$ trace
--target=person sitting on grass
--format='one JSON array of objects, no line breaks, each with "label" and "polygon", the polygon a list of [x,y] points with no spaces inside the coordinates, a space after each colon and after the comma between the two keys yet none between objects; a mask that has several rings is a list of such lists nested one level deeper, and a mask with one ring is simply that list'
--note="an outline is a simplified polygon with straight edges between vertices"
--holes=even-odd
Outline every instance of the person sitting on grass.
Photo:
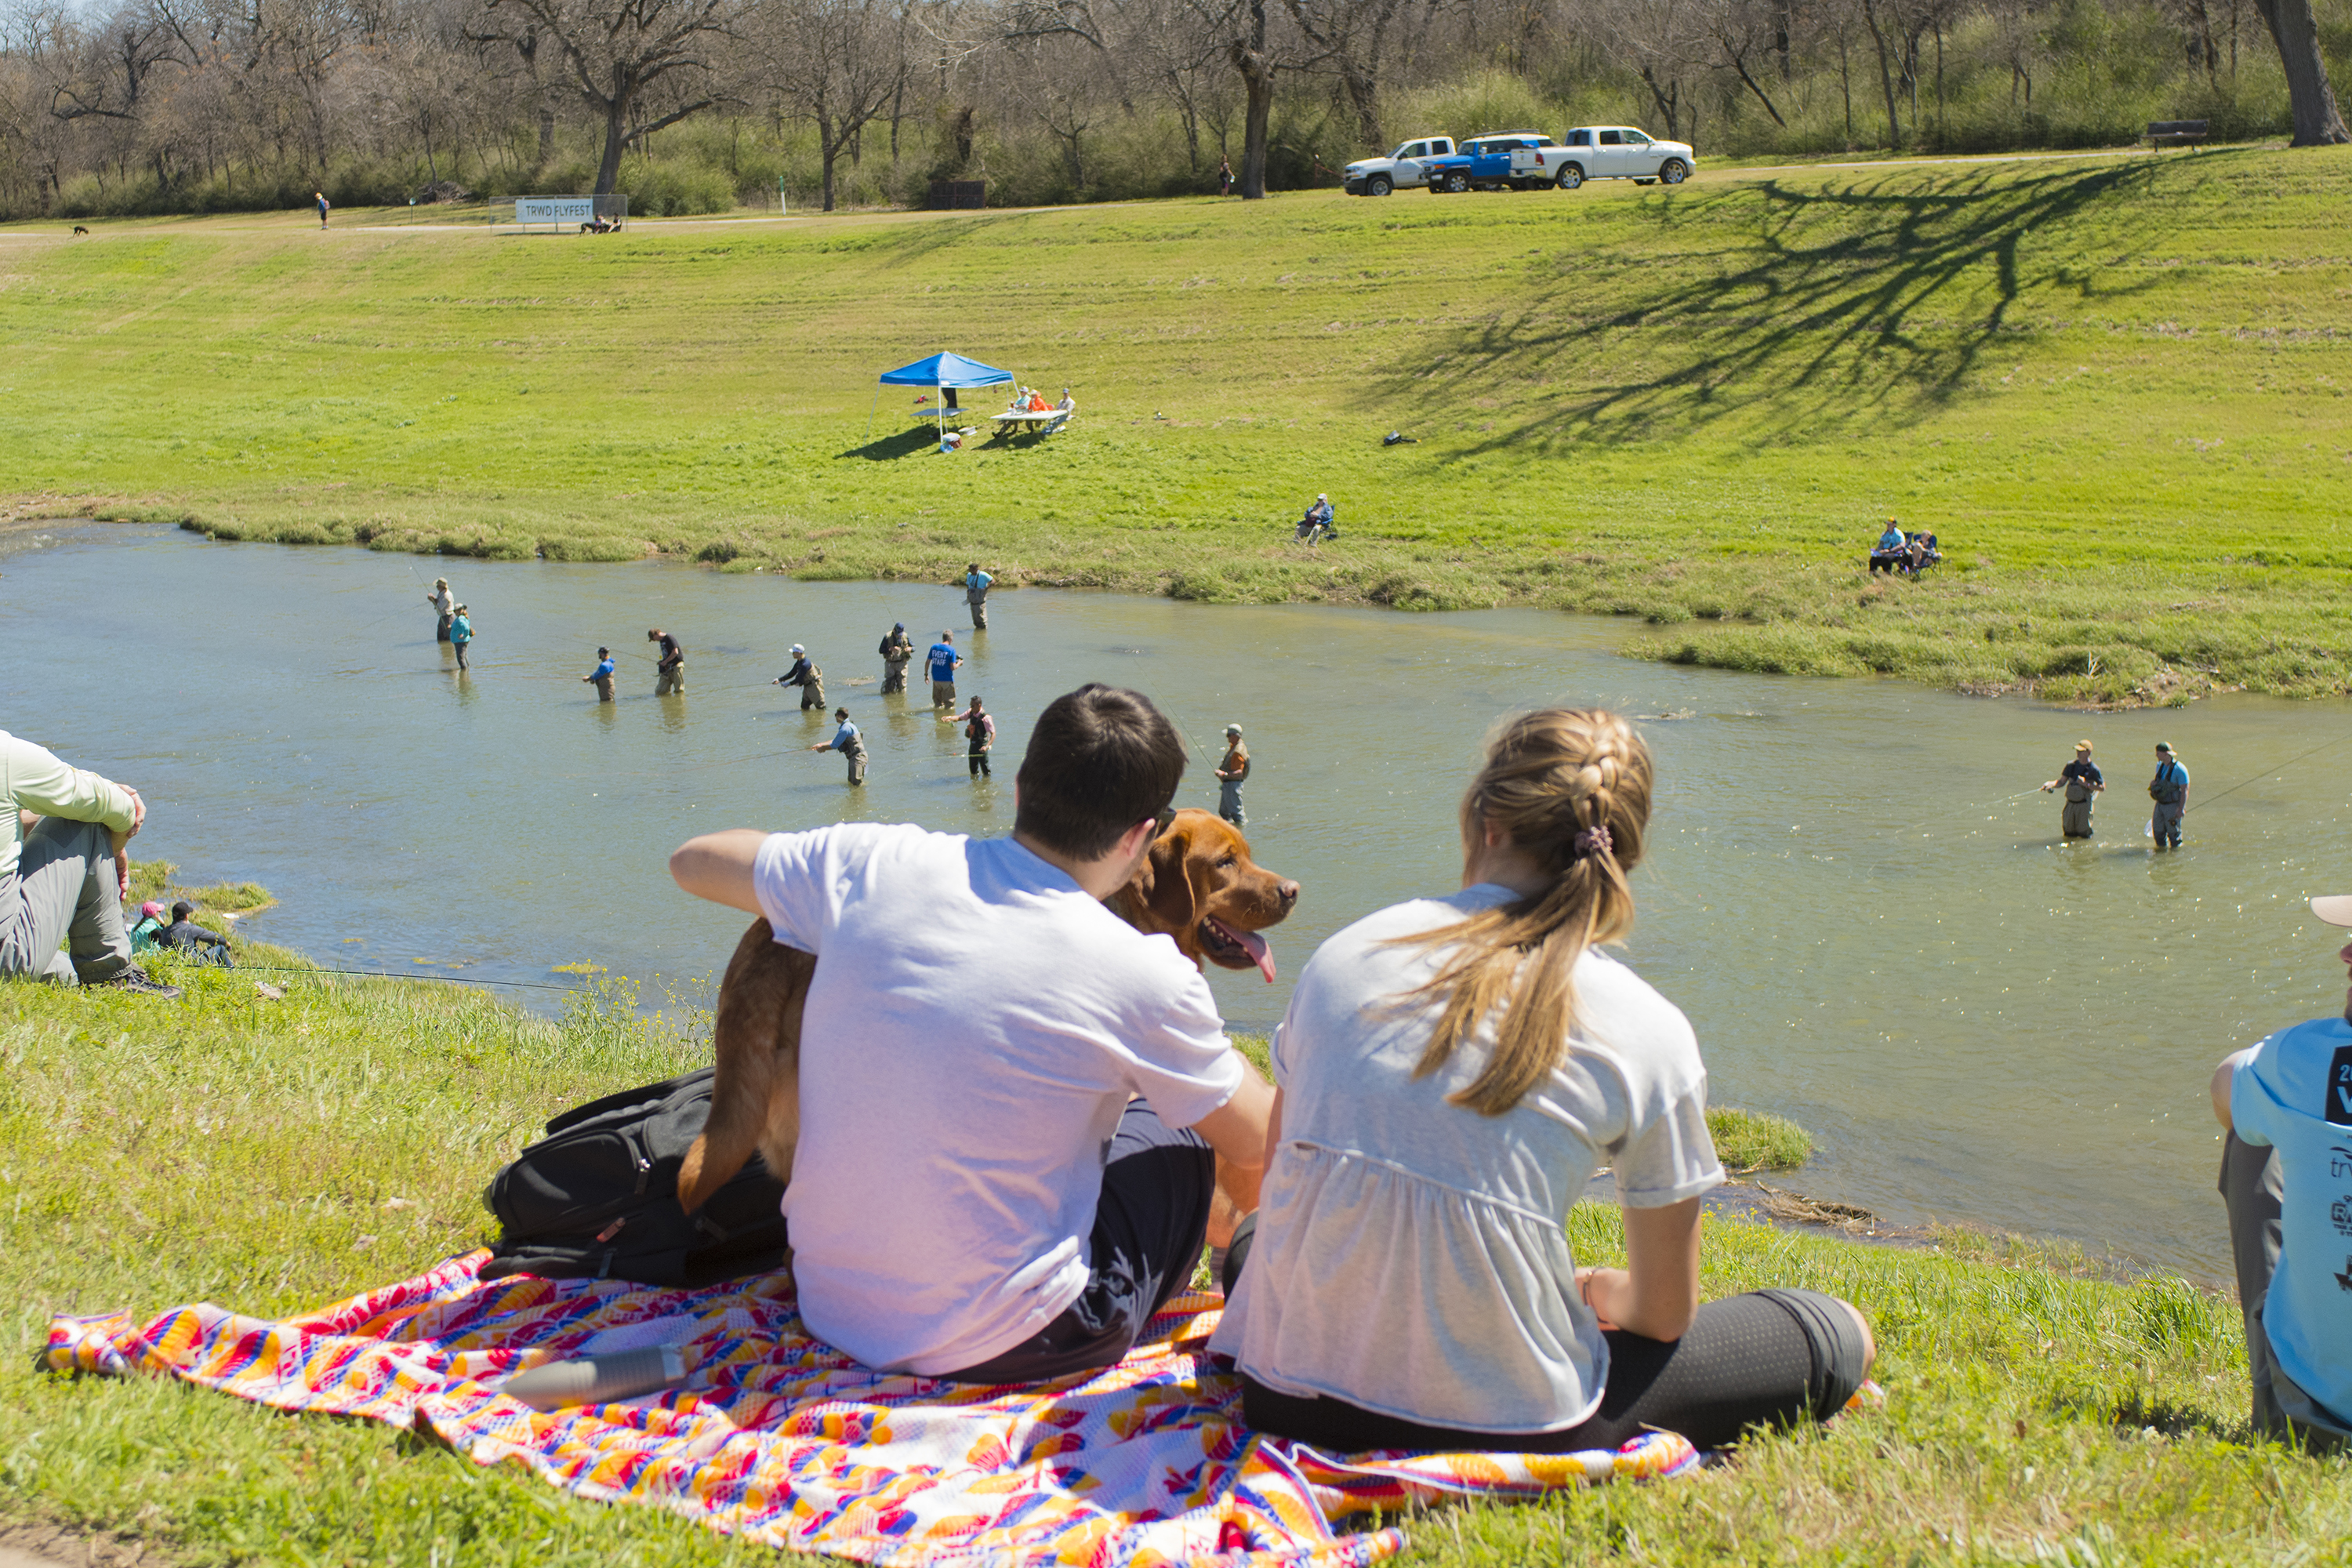
[{"label": "person sitting on grass", "polygon": [[194,924],[193,919],[196,906],[185,900],[175,901],[171,910],[172,922],[157,935],[159,946],[183,952],[210,957],[227,966],[234,967],[227,939],[218,933]]},{"label": "person sitting on grass", "polygon": [[161,934],[169,924],[161,903],[152,900],[144,901],[141,907],[141,920],[128,931],[133,954],[155,951],[160,944]]},{"label": "person sitting on grass", "polygon": [[1895,518],[1887,518],[1884,531],[1869,553],[1869,565],[1872,572],[1891,574],[1908,562],[1908,542]]},{"label": "person sitting on grass", "polygon": [[64,763],[46,748],[0,731],[0,795],[5,795],[7,837],[0,841],[0,976],[31,976],[68,984],[107,985],[167,999],[179,996],[178,989],[152,981],[133,963],[121,904],[129,889],[128,844],[142,826],[147,808],[136,791]]},{"label": "person sitting on grass", "polygon": [[[2352,993],[2342,1014],[2294,1026],[2222,1060],[2210,1081],[2210,1101],[2225,1135],[2220,1189],[2226,1204],[2247,1345],[2253,1426],[2262,1436],[2331,1453],[2352,1442],[2352,1333],[2347,1332],[2347,1293],[2352,1293],[2352,1199],[2344,1194],[2352,1157]],[[2334,926],[2352,926],[2352,896],[2312,899],[2312,912]],[[2337,955],[2352,965],[2352,944]]]},{"label": "person sitting on grass", "polygon": [[[1231,1298],[1211,1347],[1237,1360],[1247,1425],[1335,1452],[1388,1449],[1552,1452],[1615,1447],[1652,1427],[1676,1432],[1702,1449],[1731,1446],[1748,1426],[1826,1421],[1860,1388],[1875,1352],[1864,1320],[1847,1302],[1808,1289],[1767,1289],[1700,1303],[1701,1195],[1725,1180],[1705,1120],[1706,1069],[1684,1014],[1594,943],[1621,939],[1634,918],[1628,876],[1641,858],[1654,777],[1645,743],[1609,711],[1551,710],[1521,716],[1503,728],[1462,803],[1463,889],[1376,912],[1328,940],[1305,967],[1273,1047],[1276,1084],[1260,1211],[1244,1224],[1226,1262]],[[1592,1173],[1612,1166],[1623,1215],[1627,1267],[1580,1267],[1563,1226]]]}]

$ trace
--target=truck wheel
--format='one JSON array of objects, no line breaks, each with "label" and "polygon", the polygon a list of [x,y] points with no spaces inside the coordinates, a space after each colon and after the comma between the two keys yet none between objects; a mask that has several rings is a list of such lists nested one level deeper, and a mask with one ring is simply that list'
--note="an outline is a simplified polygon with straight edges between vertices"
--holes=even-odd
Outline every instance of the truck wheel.
[{"label": "truck wheel", "polygon": [[1470,182],[1465,173],[1454,172],[1446,175],[1443,186],[1448,193],[1458,194],[1466,193],[1470,187]]},{"label": "truck wheel", "polygon": [[1562,166],[1556,178],[1556,187],[1563,191],[1578,189],[1584,182],[1584,173],[1580,166],[1572,162]]},{"label": "truck wheel", "polygon": [[1688,167],[1681,160],[1669,158],[1661,166],[1658,178],[1668,185],[1675,185],[1684,182],[1688,174]]},{"label": "truck wheel", "polygon": [[1392,183],[1389,176],[1382,174],[1374,174],[1366,182],[1366,195],[1376,197],[1385,196],[1392,193]]}]

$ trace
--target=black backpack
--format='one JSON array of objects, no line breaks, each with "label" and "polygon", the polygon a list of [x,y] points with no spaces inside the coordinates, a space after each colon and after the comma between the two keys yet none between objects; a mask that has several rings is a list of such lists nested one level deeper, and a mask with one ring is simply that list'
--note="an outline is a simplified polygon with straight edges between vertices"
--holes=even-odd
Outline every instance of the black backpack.
[{"label": "black backpack", "polygon": [[545,1137],[528,1146],[484,1188],[483,1200],[503,1231],[479,1277],[488,1280],[523,1273],[550,1278],[611,1278],[655,1286],[696,1288],[782,1267],[789,1252],[781,1201],[784,1188],[756,1154],[689,1219],[676,1196],[679,1165],[707,1119],[715,1069],[706,1069],[611,1095],[564,1113],[547,1123]]}]

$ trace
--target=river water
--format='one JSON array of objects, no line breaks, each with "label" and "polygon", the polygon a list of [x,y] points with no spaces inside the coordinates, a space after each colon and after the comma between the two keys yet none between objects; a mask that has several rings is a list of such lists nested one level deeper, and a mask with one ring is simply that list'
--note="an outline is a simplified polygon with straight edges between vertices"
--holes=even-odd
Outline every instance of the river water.
[{"label": "river water", "polygon": [[[866,817],[985,835],[1007,830],[1026,727],[1045,700],[1090,678],[1143,689],[1206,749],[1230,720],[1244,724],[1256,762],[1246,801],[1256,858],[1305,884],[1298,912],[1273,934],[1281,976],[1213,975],[1233,1026],[1263,1032],[1279,1019],[1295,973],[1322,937],[1377,906],[1458,882],[1455,803],[1496,716],[1531,705],[1601,703],[1642,716],[1661,777],[1630,960],[1692,1017],[1711,1068],[1713,1100],[1793,1116],[1824,1145],[1797,1185],[1904,1220],[1940,1217],[2063,1236],[2151,1265],[2218,1279],[2229,1270],[2205,1080],[2221,1053],[2341,1004],[2344,973],[2304,899],[2352,887],[2342,847],[2347,746],[2287,761],[2352,729],[2352,707],[2228,698],[2170,712],[2095,715],[1956,697],[1895,681],[1762,679],[1620,658],[1628,624],[1523,610],[1425,616],[1317,607],[1208,606],[1087,593],[1003,592],[977,637],[948,587],[809,584],[679,567],[443,563],[479,629],[470,678],[457,679],[424,601],[434,563],[351,549],[215,544],[175,530],[63,526],[0,537],[0,624],[16,654],[0,725],[142,789],[152,810],[142,849],[181,864],[181,880],[257,879],[282,900],[248,929],[333,964],[555,984],[583,962],[705,996],[742,922],[676,891],[663,862],[683,837],[719,826],[794,828]],[[982,694],[1003,730],[994,783],[969,781],[958,729],[878,689],[876,643],[897,618],[923,647],[946,626],[969,650],[959,692]],[[835,757],[800,751],[831,731],[768,683],[806,643],[873,747],[870,782],[853,793]],[[2084,734],[2110,775],[2096,840],[2063,846],[2054,796],[2016,795],[2053,774]],[[2151,856],[2142,832],[2153,742],[2175,745],[2198,783],[2183,854]],[[656,700],[644,629],[661,625],[689,649],[689,695]],[[582,681],[601,641],[620,654],[622,700],[601,707]],[[1179,803],[1214,806],[1213,752],[1202,752]]]}]

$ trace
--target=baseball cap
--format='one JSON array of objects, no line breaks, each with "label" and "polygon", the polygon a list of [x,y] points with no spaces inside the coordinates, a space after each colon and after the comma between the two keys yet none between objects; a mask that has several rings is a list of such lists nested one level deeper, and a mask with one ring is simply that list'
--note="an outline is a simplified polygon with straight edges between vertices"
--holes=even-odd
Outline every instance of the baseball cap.
[{"label": "baseball cap", "polygon": [[2090,751],[2094,749],[2092,741],[2087,738],[2077,741],[2076,749],[2080,751]]},{"label": "baseball cap", "polygon": [[2158,752],[2170,753],[2173,749],[2167,742],[2158,742],[2155,748]]},{"label": "baseball cap", "polygon": [[2352,895],[2315,897],[2309,900],[2313,914],[2324,921],[2340,927],[2352,927]]},{"label": "baseball cap", "polygon": [[803,645],[794,644],[791,646],[790,652],[795,655],[804,654],[805,650]]},{"label": "baseball cap", "polygon": [[150,900],[141,905],[141,914],[144,917],[159,916],[164,911],[161,902]]}]

